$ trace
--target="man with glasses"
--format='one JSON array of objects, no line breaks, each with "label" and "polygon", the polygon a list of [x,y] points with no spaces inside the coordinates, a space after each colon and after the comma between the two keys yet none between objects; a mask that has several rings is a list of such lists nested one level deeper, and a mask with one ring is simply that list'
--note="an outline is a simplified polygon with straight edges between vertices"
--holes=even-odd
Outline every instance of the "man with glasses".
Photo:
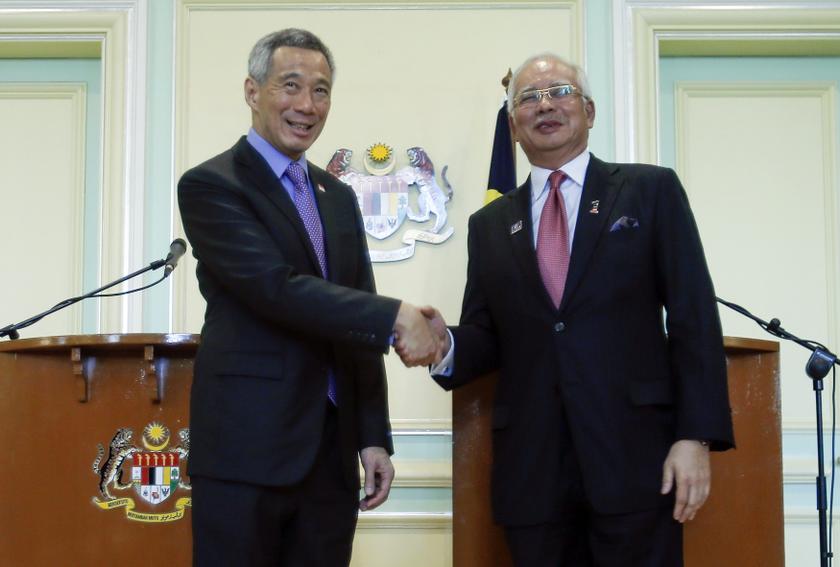
[{"label": "man with glasses", "polygon": [[724,450],[734,446],[720,325],[711,281],[697,229],[683,188],[673,170],[653,166],[604,163],[588,152],[588,133],[595,120],[595,105],[583,70],[558,57],[546,53],[529,59],[513,74],[508,93],[511,130],[531,163],[531,175],[523,185],[472,215],[469,225],[469,266],[460,324],[447,330],[439,313],[428,310],[443,345],[441,361],[431,370],[436,381],[448,390],[500,369],[492,419],[494,456],[492,498],[495,521],[504,527],[515,564],[520,567],[597,566],[606,567],[676,567],[682,565],[682,523],[693,518],[708,496],[710,485],[709,450]]}]

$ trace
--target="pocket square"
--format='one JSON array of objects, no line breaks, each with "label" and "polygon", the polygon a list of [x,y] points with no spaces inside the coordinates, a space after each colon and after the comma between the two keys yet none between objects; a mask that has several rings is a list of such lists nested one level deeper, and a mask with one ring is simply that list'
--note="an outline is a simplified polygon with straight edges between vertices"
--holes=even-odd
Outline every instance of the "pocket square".
[{"label": "pocket square", "polygon": [[640,224],[636,218],[625,216],[621,216],[611,227],[609,232],[614,232],[625,229],[638,228]]}]

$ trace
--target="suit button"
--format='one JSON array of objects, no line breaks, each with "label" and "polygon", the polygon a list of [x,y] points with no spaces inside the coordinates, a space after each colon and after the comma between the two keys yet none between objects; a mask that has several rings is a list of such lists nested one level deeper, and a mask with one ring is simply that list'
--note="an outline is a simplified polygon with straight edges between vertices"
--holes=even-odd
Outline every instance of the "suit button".
[{"label": "suit button", "polygon": [[561,322],[557,322],[554,326],[554,330],[559,333],[563,332],[566,328],[565,323]]}]

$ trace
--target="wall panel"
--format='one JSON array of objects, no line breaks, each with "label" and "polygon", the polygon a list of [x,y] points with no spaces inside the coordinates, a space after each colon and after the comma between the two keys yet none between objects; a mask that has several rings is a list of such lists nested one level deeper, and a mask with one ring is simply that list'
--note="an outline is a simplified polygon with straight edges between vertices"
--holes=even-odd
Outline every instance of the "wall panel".
[{"label": "wall panel", "polygon": [[[1,200],[0,219],[5,241],[2,257],[5,275],[0,281],[3,325],[20,321],[45,310],[62,299],[77,294],[82,282],[85,154],[85,85],[68,83],[0,83],[0,184]],[[81,331],[81,311],[76,305],[38,323],[37,335],[77,333]]]}]

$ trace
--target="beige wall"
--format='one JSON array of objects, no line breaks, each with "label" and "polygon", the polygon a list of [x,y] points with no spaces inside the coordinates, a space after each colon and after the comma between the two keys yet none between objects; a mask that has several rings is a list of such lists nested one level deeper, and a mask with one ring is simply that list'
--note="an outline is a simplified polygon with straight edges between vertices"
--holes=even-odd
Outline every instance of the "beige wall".
[{"label": "beige wall", "polygon": [[[420,244],[411,261],[375,267],[380,292],[418,303],[434,303],[450,321],[458,318],[466,268],[466,221],[483,199],[495,113],[502,99],[499,77],[529,54],[548,49],[585,63],[593,51],[608,69],[589,69],[612,76],[613,99],[598,91],[599,126],[612,119],[616,160],[658,161],[656,84],[659,44],[684,38],[721,46],[735,38],[780,41],[796,36],[807,54],[809,38],[818,34],[824,47],[840,35],[840,2],[763,2],[764,10],[748,3],[609,0],[554,2],[328,2],[144,0],[90,1],[76,11],[62,11],[58,2],[32,0],[23,4],[54,9],[29,13],[0,4],[3,34],[90,35],[104,47],[103,168],[103,191],[102,219],[82,219],[79,147],[65,142],[80,137],[78,96],[0,95],[0,122],[8,139],[0,149],[3,201],[0,218],[6,234],[21,235],[3,247],[3,263],[31,275],[23,292],[0,279],[4,317],[16,321],[79,289],[82,222],[94,222],[103,236],[98,260],[105,282],[158,257],[161,251],[144,249],[144,197],[162,190],[161,207],[150,209],[180,235],[173,193],[175,180],[187,168],[227,148],[247,130],[249,115],[241,94],[247,54],[255,39],[265,32],[291,25],[313,29],[333,48],[338,66],[334,104],[327,128],[308,156],[322,165],[339,146],[353,149],[358,156],[373,142],[389,143],[403,161],[406,147],[423,145],[439,170],[446,164],[455,195],[447,210],[455,236],[440,246]],[[801,84],[787,90],[688,84],[679,96],[679,169],[691,196],[718,289],[732,290],[758,312],[776,315],[838,348],[837,293],[837,147],[836,93],[824,84]],[[410,500],[379,516],[363,516],[353,565],[446,566],[451,535],[449,516],[424,512]],[[174,62],[173,73],[155,78],[174,83],[172,143],[171,187],[144,186],[143,140],[146,55],[159,49],[143,18],[161,4],[171,5],[175,44],[166,57]],[[447,432],[450,427],[450,397],[430,385],[424,369],[405,370],[392,355],[387,361],[395,428],[405,432]],[[173,277],[172,330],[197,332],[204,311],[187,258]],[[396,463],[404,486],[422,489],[445,488],[452,482],[447,460],[421,452]],[[783,385],[786,440],[813,435],[812,400],[808,388],[792,381]],[[815,515],[809,501],[807,507],[793,502],[787,512],[788,564],[795,564],[813,550]],[[100,324],[103,332],[142,328],[137,299],[105,302]],[[785,483],[800,492],[811,489],[813,461],[786,455]],[[76,332],[78,316],[68,311],[39,325],[38,334]],[[723,311],[726,334],[762,336],[748,322]],[[783,375],[800,376],[801,355],[783,346]],[[613,19],[594,29],[586,25],[593,6],[607,5]],[[54,157],[48,169],[27,166],[37,147]],[[51,137],[34,140],[30,124],[50,119]],[[779,129],[779,117],[799,116]],[[781,279],[763,277],[774,265]],[[29,210],[43,211],[43,216],[17,214]],[[797,299],[781,301],[795,287]],[[730,160],[736,152],[747,166]],[[30,252],[17,245],[25,238]],[[56,262],[37,261],[49,254]]]},{"label": "beige wall", "polygon": [[[178,22],[179,38],[176,107],[176,169],[180,172],[231,146],[250,126],[250,114],[242,95],[248,51],[260,35],[290,25],[312,30],[329,45],[338,63],[333,104],[326,129],[307,155],[313,162],[325,165],[337,148],[351,148],[359,158],[370,144],[383,141],[394,148],[400,167],[406,164],[405,149],[419,145],[426,149],[439,172],[445,164],[455,195],[448,207],[449,222],[456,234],[440,246],[419,244],[414,257],[407,261],[375,267],[378,292],[417,304],[435,304],[449,320],[457,320],[465,278],[467,217],[483,203],[494,116],[504,94],[499,81],[507,70],[535,51],[552,50],[574,58],[580,57],[580,11],[574,2],[549,5],[435,5],[413,4],[383,8],[375,3],[307,9],[275,3],[246,8],[228,5],[207,6],[181,1]],[[446,426],[450,415],[449,396],[430,384],[425,369],[405,370],[394,355],[387,358],[392,416],[399,425]],[[198,332],[203,318],[204,304],[193,278],[181,278],[182,289],[175,304],[177,330]],[[531,33],[528,24],[536,20],[552,23],[557,33],[543,38]],[[397,236],[384,246],[398,247]],[[192,258],[185,271],[193,271]],[[362,170],[361,160],[352,165]]]},{"label": "beige wall", "polygon": [[[836,344],[838,325],[836,302],[837,283],[836,200],[834,194],[834,174],[837,166],[832,139],[836,139],[835,92],[834,84],[753,83],[678,84],[677,91],[677,167],[688,189],[718,291],[730,298],[743,298],[756,314],[771,314],[807,330],[808,337],[829,344]],[[785,342],[781,350],[783,415],[786,425],[813,421],[813,393],[802,371],[808,353],[795,344]],[[727,334],[738,336],[763,336],[762,332],[753,322],[725,308],[720,314]]]},{"label": "beige wall", "polygon": [[[82,278],[84,202],[84,155],[85,93],[83,85],[63,83],[11,84],[0,84],[0,121],[3,131],[0,141],[0,191],[1,195],[0,224],[3,228],[3,276],[0,280],[3,325],[20,321],[46,310],[59,301],[78,294]],[[37,333],[45,335],[78,333],[82,330],[79,305],[59,312],[37,324]],[[49,134],[43,129],[32,125],[49,125]]]}]

